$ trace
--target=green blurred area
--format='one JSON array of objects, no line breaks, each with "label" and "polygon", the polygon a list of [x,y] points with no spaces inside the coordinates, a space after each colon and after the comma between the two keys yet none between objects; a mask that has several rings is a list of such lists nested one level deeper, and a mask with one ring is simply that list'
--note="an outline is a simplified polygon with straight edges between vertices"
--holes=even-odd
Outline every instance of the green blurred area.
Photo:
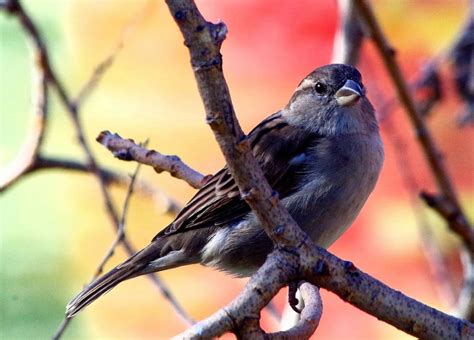
[{"label": "green blurred area", "polygon": [[[65,227],[73,211],[62,210],[64,200],[68,200],[67,191],[69,179],[65,176],[57,174],[50,178],[38,174],[27,178],[0,197],[0,339],[47,339],[52,337],[55,328],[59,325],[66,301],[73,293],[68,282],[71,276],[68,267],[68,247],[70,239],[70,231]],[[32,54],[25,35],[16,19],[1,12],[0,20],[0,168],[13,160],[28,132],[27,127],[32,108]],[[51,0],[50,1],[22,1],[28,11],[34,14],[34,18],[47,42],[53,62],[65,58],[63,37],[60,27],[64,9],[64,2]],[[53,129],[65,123],[66,117],[60,112],[56,100],[52,97],[50,116],[54,123]],[[60,143],[59,153],[66,153],[71,151],[68,143]],[[70,334],[74,335],[80,321],[70,329]],[[54,214],[44,214],[44,211],[56,210]],[[59,139],[67,134],[55,130],[59,133]],[[86,335],[82,326],[81,334]]]}]

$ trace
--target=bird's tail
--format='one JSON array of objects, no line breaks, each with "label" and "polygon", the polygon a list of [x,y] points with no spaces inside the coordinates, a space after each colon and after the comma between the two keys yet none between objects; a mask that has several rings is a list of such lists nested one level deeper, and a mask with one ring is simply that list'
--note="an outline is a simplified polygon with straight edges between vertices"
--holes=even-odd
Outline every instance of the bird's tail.
[{"label": "bird's tail", "polygon": [[154,242],[128,259],[123,263],[112,269],[112,270],[95,280],[87,286],[72,300],[68,304],[66,308],[66,317],[71,318],[88,305],[123,281],[142,274],[141,272],[150,262],[160,257],[160,251],[161,247],[158,242]]}]

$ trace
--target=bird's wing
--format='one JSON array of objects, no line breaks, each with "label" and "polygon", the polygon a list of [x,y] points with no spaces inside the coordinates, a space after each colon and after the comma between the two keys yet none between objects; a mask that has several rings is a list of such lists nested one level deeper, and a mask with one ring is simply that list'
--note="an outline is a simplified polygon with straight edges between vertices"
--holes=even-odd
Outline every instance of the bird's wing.
[{"label": "bird's wing", "polygon": [[[251,148],[272,188],[279,193],[280,199],[290,195],[298,186],[299,178],[304,170],[305,150],[317,143],[321,136],[310,133],[304,130],[289,126],[279,111],[263,121],[250,132],[248,136]],[[210,179],[196,194],[181,211],[173,222],[155,236],[154,240],[161,237],[187,231],[191,229],[224,225],[247,214],[251,209],[241,197],[239,190],[226,165]]]}]

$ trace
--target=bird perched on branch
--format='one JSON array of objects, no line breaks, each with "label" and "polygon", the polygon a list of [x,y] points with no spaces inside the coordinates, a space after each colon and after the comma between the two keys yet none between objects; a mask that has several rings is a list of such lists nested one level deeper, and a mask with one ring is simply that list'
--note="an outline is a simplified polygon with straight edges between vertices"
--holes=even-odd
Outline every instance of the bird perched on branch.
[{"label": "bird perched on branch", "polygon": [[[298,86],[286,107],[262,121],[247,135],[253,153],[260,165],[270,185],[277,191],[282,202],[296,222],[319,246],[328,247],[345,231],[358,214],[375,185],[383,163],[383,147],[373,108],[366,96],[360,73],[354,67],[341,64],[322,66],[309,74]],[[155,236],[149,245],[89,285],[68,304],[66,314],[69,318],[124,280],[145,274],[185,265],[198,263],[240,276],[249,276],[261,266],[273,248],[272,242],[261,227],[258,220],[241,196],[228,168],[224,167],[205,184],[179,213],[174,221]]]}]

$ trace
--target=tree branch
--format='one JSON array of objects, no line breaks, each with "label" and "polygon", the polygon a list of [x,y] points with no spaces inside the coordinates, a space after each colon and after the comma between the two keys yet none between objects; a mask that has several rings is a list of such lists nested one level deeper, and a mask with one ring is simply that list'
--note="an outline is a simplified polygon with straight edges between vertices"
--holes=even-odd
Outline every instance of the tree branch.
[{"label": "tree branch", "polygon": [[[26,173],[23,174],[22,178],[27,175],[40,170],[48,170],[57,169],[75,171],[87,173],[92,171],[86,164],[76,161],[68,159],[63,159],[50,157],[46,157],[39,155],[32,167],[29,168]],[[136,190],[142,194],[149,196],[158,203],[164,206],[162,213],[168,214],[175,216],[182,208],[181,204],[168,195],[144,181],[138,181],[135,185]],[[130,177],[112,170],[101,167],[100,169],[100,173],[105,182],[109,186],[114,184],[124,187],[130,186]]]},{"label": "tree branch", "polygon": [[449,223],[450,228],[462,238],[466,247],[474,254],[474,232],[467,220],[458,201],[455,191],[442,159],[441,153],[438,148],[430,132],[427,128],[423,119],[418,113],[414,102],[411,96],[407,85],[399,67],[394,57],[395,51],[389,44],[382,31],[369,5],[363,0],[354,0],[359,14],[366,24],[368,31],[394,84],[398,97],[413,125],[416,131],[418,139],[422,148],[440,191],[446,199],[450,201],[457,211],[459,224]]},{"label": "tree branch", "polygon": [[191,63],[206,113],[206,119],[211,128],[222,151],[234,179],[239,187],[242,196],[252,209],[273,241],[281,246],[296,246],[299,240],[304,239],[305,235],[299,228],[279,201],[277,195],[268,184],[257,162],[250,152],[248,141],[236,119],[229,91],[222,72],[222,57],[220,53],[220,47],[227,33],[227,29],[224,23],[212,24],[203,18],[193,1],[185,0],[167,0],[166,2],[185,39],[185,44],[189,49],[191,56]]},{"label": "tree branch", "polygon": [[332,63],[339,63],[355,65],[357,64],[364,36],[357,12],[354,6],[353,0],[338,0],[339,22],[334,39],[333,48]]},{"label": "tree branch", "polygon": [[299,291],[301,292],[301,297],[304,302],[304,306],[300,315],[299,319],[293,327],[285,331],[277,332],[269,335],[269,339],[308,339],[316,330],[322,316],[323,308],[322,299],[319,292],[319,288],[304,281],[299,287]]},{"label": "tree branch", "polygon": [[[87,161],[83,169],[96,175],[101,190],[107,212],[116,230],[120,231],[120,221],[116,210],[112,203],[112,199],[107,187],[109,182],[102,169],[95,158],[84,135],[84,128],[79,116],[79,107],[86,93],[96,85],[111,62],[103,63],[103,67],[93,72],[91,79],[86,85],[76,101],[72,100],[64,86],[60,81],[51,65],[46,45],[35,24],[22,6],[19,0],[5,0],[0,9],[4,9],[11,15],[18,19],[22,27],[32,42],[37,64],[38,83],[40,89],[35,97],[36,110],[34,123],[29,138],[20,152],[17,160],[13,162],[11,167],[0,176],[0,191],[3,191],[15,183],[25,174],[48,167],[66,167],[76,170],[83,170],[82,165],[75,164],[71,161],[52,161],[40,156],[39,152],[45,131],[48,108],[47,103],[48,85],[55,87],[59,95],[60,100],[70,114],[79,144],[86,155]],[[175,310],[189,325],[193,322],[176,301],[166,286],[161,282],[156,274],[149,274],[151,280],[171,304]],[[60,338],[71,320],[63,320],[53,338]],[[121,243],[130,257],[136,252],[127,239],[125,237]],[[115,56],[118,50],[111,54]]]},{"label": "tree branch", "polygon": [[125,237],[126,216],[127,214],[130,200],[134,190],[135,181],[136,181],[141,164],[139,163],[136,167],[135,171],[131,177],[131,179],[125,198],[123,205],[122,212],[120,220],[119,229],[117,232],[116,236],[110,247],[107,251],[106,254],[98,266],[96,271],[91,280],[92,281],[103,273],[104,267],[109,260],[113,255],[118,245],[124,241]]},{"label": "tree branch", "polygon": [[231,330],[239,336],[251,334],[256,337],[263,337],[263,332],[258,325],[259,312],[281,287],[296,278],[302,279],[332,291],[347,301],[410,334],[420,337],[435,337],[451,336],[455,338],[474,336],[474,326],[468,322],[454,318],[409,298],[356,269],[352,264],[339,259],[313,244],[291,218],[269,186],[255,160],[249,150],[248,143],[235,117],[228,89],[223,76],[220,47],[225,37],[226,29],[224,23],[214,24],[205,21],[192,0],[167,0],[170,11],[181,31],[191,55],[191,62],[202,99],[205,107],[207,118],[225,157],[234,179],[238,185],[244,198],[258,217],[265,231],[272,239],[277,246],[277,250],[268,257],[265,263],[250,280],[240,295],[228,306],[207,319],[197,324],[184,333],[179,337],[214,337]]},{"label": "tree branch", "polygon": [[[394,84],[398,97],[415,129],[419,141],[426,158],[427,162],[436,181],[440,195],[436,196],[426,194],[422,195],[426,202],[434,208],[446,221],[451,231],[460,237],[469,254],[470,260],[463,262],[465,275],[463,287],[467,285],[459,299],[471,296],[467,302],[459,300],[458,304],[473,307],[467,314],[471,317],[468,319],[474,322],[474,292],[471,288],[472,276],[467,273],[474,273],[474,231],[463,211],[446,168],[443,162],[442,155],[416,107],[400,69],[394,57],[394,51],[390,46],[379,25],[372,10],[365,0],[354,0],[360,14],[366,24],[369,33]],[[472,0],[471,3],[469,19],[472,17]]]},{"label": "tree branch", "polygon": [[48,101],[49,93],[47,84],[48,80],[47,62],[48,58],[47,50],[42,40],[36,27],[29,17],[24,11],[20,3],[15,0],[8,0],[5,4],[5,9],[12,15],[16,16],[31,44],[34,55],[34,72],[33,70],[35,84],[32,95],[34,110],[32,119],[27,137],[18,154],[16,159],[0,173],[0,192],[2,192],[12,185],[25,173],[32,167],[35,162],[43,141],[46,130],[48,113]]},{"label": "tree branch", "polygon": [[97,141],[108,149],[116,158],[128,161],[133,160],[143,164],[152,166],[157,173],[165,171],[171,174],[172,176],[185,181],[194,188],[201,188],[209,178],[209,176],[205,176],[183,163],[178,156],[174,156],[164,155],[154,150],[149,150],[142,146],[137,145],[132,139],[124,139],[115,133],[113,134],[108,131],[102,131],[97,138]]}]

